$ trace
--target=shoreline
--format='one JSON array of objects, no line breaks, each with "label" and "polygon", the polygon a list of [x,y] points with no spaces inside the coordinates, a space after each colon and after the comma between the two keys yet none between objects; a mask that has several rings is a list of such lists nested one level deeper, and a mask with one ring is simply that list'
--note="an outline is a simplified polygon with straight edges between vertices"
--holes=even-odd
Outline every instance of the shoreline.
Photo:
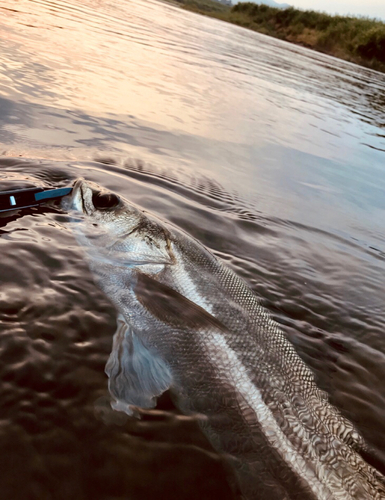
[{"label": "shoreline", "polygon": [[[233,6],[227,6],[214,0],[162,0],[167,3],[189,11],[224,21],[247,29],[328,55],[380,72],[385,74],[385,22],[363,18],[343,16],[333,16],[312,11],[303,11],[292,8],[284,10],[250,3],[240,3]],[[383,61],[373,57],[363,57],[362,53],[371,55],[373,52],[379,54]],[[328,27],[324,30],[317,28],[317,24]]]}]

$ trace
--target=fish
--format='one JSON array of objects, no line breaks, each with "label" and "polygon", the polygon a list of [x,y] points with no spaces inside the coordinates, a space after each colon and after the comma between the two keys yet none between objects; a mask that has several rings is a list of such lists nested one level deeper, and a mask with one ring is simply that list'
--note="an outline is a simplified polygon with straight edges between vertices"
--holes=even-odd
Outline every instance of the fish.
[{"label": "fish", "polygon": [[199,241],[178,227],[144,210],[120,196],[90,181],[78,179],[63,205],[70,215],[77,240],[84,250],[96,283],[116,307],[118,327],[113,339],[113,347],[105,369],[114,409],[135,417],[140,409],[153,409],[160,395],[168,391],[181,412],[195,417],[214,448],[228,459],[244,500],[376,500],[385,499],[385,477],[364,459],[363,454],[368,448],[357,428],[329,402],[327,394],[316,386],[314,375],[249,286]]}]

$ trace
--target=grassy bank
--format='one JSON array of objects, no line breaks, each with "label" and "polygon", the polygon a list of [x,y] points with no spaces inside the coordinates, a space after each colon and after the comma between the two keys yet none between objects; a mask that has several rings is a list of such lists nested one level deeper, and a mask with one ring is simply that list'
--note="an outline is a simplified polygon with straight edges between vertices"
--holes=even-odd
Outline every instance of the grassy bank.
[{"label": "grassy bank", "polygon": [[311,11],[306,11],[290,8],[284,10],[251,3],[240,3],[230,7],[211,0],[176,0],[172,2],[187,9],[224,20],[259,32],[308,47],[350,61],[385,72],[385,22],[364,18],[337,16]]}]

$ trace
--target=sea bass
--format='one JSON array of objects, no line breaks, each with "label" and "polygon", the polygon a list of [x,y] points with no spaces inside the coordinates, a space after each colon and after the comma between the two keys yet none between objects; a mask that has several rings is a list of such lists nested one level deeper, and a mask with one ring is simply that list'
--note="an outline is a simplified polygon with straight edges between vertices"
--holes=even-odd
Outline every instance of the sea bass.
[{"label": "sea bass", "polygon": [[198,241],[181,230],[140,209],[133,204],[93,183],[79,179],[75,184],[71,197],[64,202],[75,221],[77,238],[86,251],[90,267],[97,283],[113,303],[119,313],[118,328],[113,340],[113,349],[106,367],[114,408],[132,415],[136,408],[154,408],[157,397],[169,389],[177,406],[186,414],[196,416],[202,429],[216,449],[227,456],[233,467],[245,500],[332,500],[385,499],[385,481],[383,476],[362,458],[360,451],[365,449],[365,443],[355,427],[329,403],[326,394],[316,386],[313,374],[300,358],[277,324],[263,307],[248,286]]}]

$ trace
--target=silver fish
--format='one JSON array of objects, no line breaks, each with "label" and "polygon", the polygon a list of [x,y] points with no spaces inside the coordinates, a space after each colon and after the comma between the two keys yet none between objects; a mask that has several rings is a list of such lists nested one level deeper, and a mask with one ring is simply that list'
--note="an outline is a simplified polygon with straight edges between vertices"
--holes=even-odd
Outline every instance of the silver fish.
[{"label": "silver fish", "polygon": [[124,199],[92,183],[81,180],[76,181],[72,195],[65,207],[77,218],[76,231],[79,242],[86,250],[90,267],[97,283],[114,304],[119,314],[112,352],[106,366],[114,408],[132,415],[136,408],[154,408],[157,397],[169,389],[177,406],[187,414],[197,416],[201,426],[215,448],[226,455],[234,468],[244,499],[251,500],[332,500],[385,499],[385,478],[363,459],[359,452],[366,449],[365,442],[353,425],[328,402],[327,395],[316,386],[313,374],[246,284],[196,240],[181,230],[140,209]]}]

